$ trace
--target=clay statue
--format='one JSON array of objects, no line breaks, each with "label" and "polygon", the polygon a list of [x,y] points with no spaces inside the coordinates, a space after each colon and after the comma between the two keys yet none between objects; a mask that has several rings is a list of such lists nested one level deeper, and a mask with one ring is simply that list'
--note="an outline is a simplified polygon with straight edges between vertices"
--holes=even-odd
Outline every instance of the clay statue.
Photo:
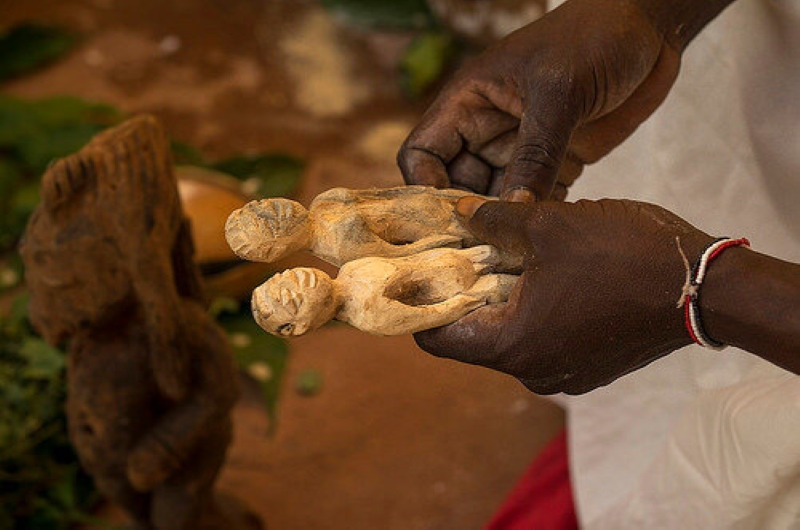
[{"label": "clay statue", "polygon": [[506,301],[519,276],[490,273],[502,261],[499,252],[488,244],[464,249],[445,248],[428,250],[412,256],[397,258],[368,257],[349,262],[342,266],[335,280],[319,269],[301,268],[290,269],[274,276],[254,291],[252,304],[254,316],[259,325],[270,333],[285,336],[298,336],[317,328],[332,319],[344,321],[364,331],[380,335],[394,335],[407,334],[448,324],[485,304]]},{"label": "clay statue", "polygon": [[[159,529],[232,528],[244,527],[220,506],[213,492],[213,485],[231,439],[230,411],[237,397],[237,380],[226,336],[206,313],[198,271],[192,261],[191,231],[181,209],[166,136],[152,117],[137,117],[97,136],[81,152],[56,162],[42,178],[42,202],[30,220],[21,250],[26,266],[32,322],[51,344],[69,343],[67,416],[70,436],[84,468],[92,475],[100,492],[124,508],[139,527]],[[259,527],[251,517],[246,526]]]},{"label": "clay statue", "polygon": [[[459,221],[453,208],[459,198],[472,194],[452,189],[441,190],[423,186],[407,186],[394,188],[366,190],[354,190],[335,188],[318,195],[307,209],[297,202],[282,197],[251,202],[230,214],[226,226],[226,236],[231,247],[238,256],[251,261],[273,262],[300,250],[307,249],[320,258],[337,266],[360,258],[373,256],[390,257],[410,256],[434,248],[447,247],[460,248],[481,244]],[[512,256],[504,256],[502,270],[520,271],[521,260]]]}]

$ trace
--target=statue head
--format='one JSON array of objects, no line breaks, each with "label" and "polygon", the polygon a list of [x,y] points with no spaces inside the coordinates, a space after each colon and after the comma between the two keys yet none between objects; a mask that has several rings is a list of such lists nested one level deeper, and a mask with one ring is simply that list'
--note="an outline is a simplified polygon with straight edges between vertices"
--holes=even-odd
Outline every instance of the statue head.
[{"label": "statue head", "polygon": [[58,344],[68,339],[81,329],[89,328],[116,317],[132,295],[131,278],[120,249],[107,232],[107,227],[83,212],[77,210],[74,215],[56,220],[46,208],[39,208],[31,218],[20,249],[26,266],[26,279],[31,295],[29,309],[31,321],[49,343]]},{"label": "statue head", "polygon": [[284,336],[298,336],[321,326],[335,317],[340,305],[333,281],[327,274],[320,270],[311,268],[293,268],[277,274],[253,291],[252,308],[255,320],[265,330],[275,335]]},{"label": "statue head", "polygon": [[240,257],[251,261],[266,262],[276,261],[295,252],[309,247],[312,233],[309,211],[296,201],[283,198],[270,198],[251,202],[231,214],[227,220],[225,230],[228,243],[234,252]]}]

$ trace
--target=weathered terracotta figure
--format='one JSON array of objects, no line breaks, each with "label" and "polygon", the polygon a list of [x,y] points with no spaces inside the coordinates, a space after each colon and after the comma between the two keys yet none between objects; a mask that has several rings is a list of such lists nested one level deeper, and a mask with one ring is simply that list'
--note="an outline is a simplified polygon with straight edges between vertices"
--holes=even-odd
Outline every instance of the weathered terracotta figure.
[{"label": "weathered terracotta figure", "polygon": [[192,261],[191,233],[180,206],[167,139],[153,118],[139,116],[97,136],[81,152],[56,162],[42,178],[42,202],[30,220],[21,251],[27,267],[27,281],[31,292],[30,313],[34,325],[52,345],[69,341],[68,395],[67,411],[70,435],[84,467],[94,478],[101,492],[124,508],[140,527],[164,529],[229,528],[238,526],[221,514],[212,489],[231,437],[230,411],[237,397],[236,377],[224,332],[207,316],[197,270]]},{"label": "weathered terracotta figure", "polygon": [[[474,236],[460,224],[453,207],[460,198],[472,194],[452,189],[441,190],[424,186],[407,186],[396,188],[365,190],[354,190],[335,188],[318,195],[307,209],[297,202],[283,198],[266,199],[252,202],[232,213],[226,224],[226,236],[231,247],[241,258],[253,261],[272,262],[297,251],[307,249],[325,261],[340,266],[350,261],[368,256],[397,257],[410,256],[426,250],[443,247],[461,248],[481,244]],[[505,257],[503,269],[520,270],[521,261],[512,257]]]},{"label": "weathered terracotta figure", "polygon": [[252,307],[255,319],[264,330],[277,335],[297,336],[319,327],[332,319],[344,321],[364,331],[380,335],[394,335],[407,334],[448,324],[485,304],[506,301],[519,276],[491,273],[500,262],[500,255],[494,247],[483,245],[464,249],[433,249],[411,256],[396,258],[369,257],[351,261],[342,266],[337,279],[331,279],[325,272],[311,268],[297,268],[288,270],[274,276],[254,291]]}]

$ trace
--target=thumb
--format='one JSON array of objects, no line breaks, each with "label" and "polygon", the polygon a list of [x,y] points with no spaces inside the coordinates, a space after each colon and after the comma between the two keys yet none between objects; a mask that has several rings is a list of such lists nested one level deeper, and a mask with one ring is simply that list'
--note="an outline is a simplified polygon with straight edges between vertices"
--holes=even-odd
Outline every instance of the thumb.
[{"label": "thumb", "polygon": [[519,202],[510,202],[493,200],[489,201],[481,197],[473,196],[461,198],[456,205],[456,210],[465,226],[479,239],[500,249],[523,256],[531,253],[531,240],[527,220],[536,205]]},{"label": "thumb", "polygon": [[527,190],[533,192],[537,200],[547,200],[551,195],[573,131],[578,121],[576,117],[564,112],[564,104],[553,101],[549,98],[542,98],[537,106],[527,108],[522,114],[517,141],[506,169],[501,194],[501,198],[513,200],[526,194],[517,190]]}]

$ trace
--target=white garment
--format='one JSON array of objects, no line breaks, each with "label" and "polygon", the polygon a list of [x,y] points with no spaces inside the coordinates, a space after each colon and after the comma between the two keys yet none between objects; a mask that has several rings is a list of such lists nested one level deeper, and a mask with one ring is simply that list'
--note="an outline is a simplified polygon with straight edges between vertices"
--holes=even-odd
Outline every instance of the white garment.
[{"label": "white garment", "polygon": [[[732,347],[717,353],[692,345],[594,392],[567,400],[572,480],[579,518],[584,528],[800,528],[800,466],[786,468],[786,458],[800,462],[800,379]],[[748,236],[755,250],[800,263],[800,0],[738,0],[704,30],[685,52],[680,77],[665,103],[630,139],[600,163],[587,168],[570,193],[570,198],[624,197],[657,203],[713,235]],[[781,479],[767,485],[744,472],[746,462],[734,462],[721,455],[747,455],[754,441],[725,426],[735,425],[746,433],[751,416],[733,414],[706,431],[698,418],[719,417],[715,408],[755,390],[780,387],[780,393],[771,393],[774,415],[787,420],[765,424],[793,443],[788,446],[757,448],[762,472]],[[714,480],[734,474],[741,483],[729,491]],[[741,492],[760,492],[754,499]]]}]

